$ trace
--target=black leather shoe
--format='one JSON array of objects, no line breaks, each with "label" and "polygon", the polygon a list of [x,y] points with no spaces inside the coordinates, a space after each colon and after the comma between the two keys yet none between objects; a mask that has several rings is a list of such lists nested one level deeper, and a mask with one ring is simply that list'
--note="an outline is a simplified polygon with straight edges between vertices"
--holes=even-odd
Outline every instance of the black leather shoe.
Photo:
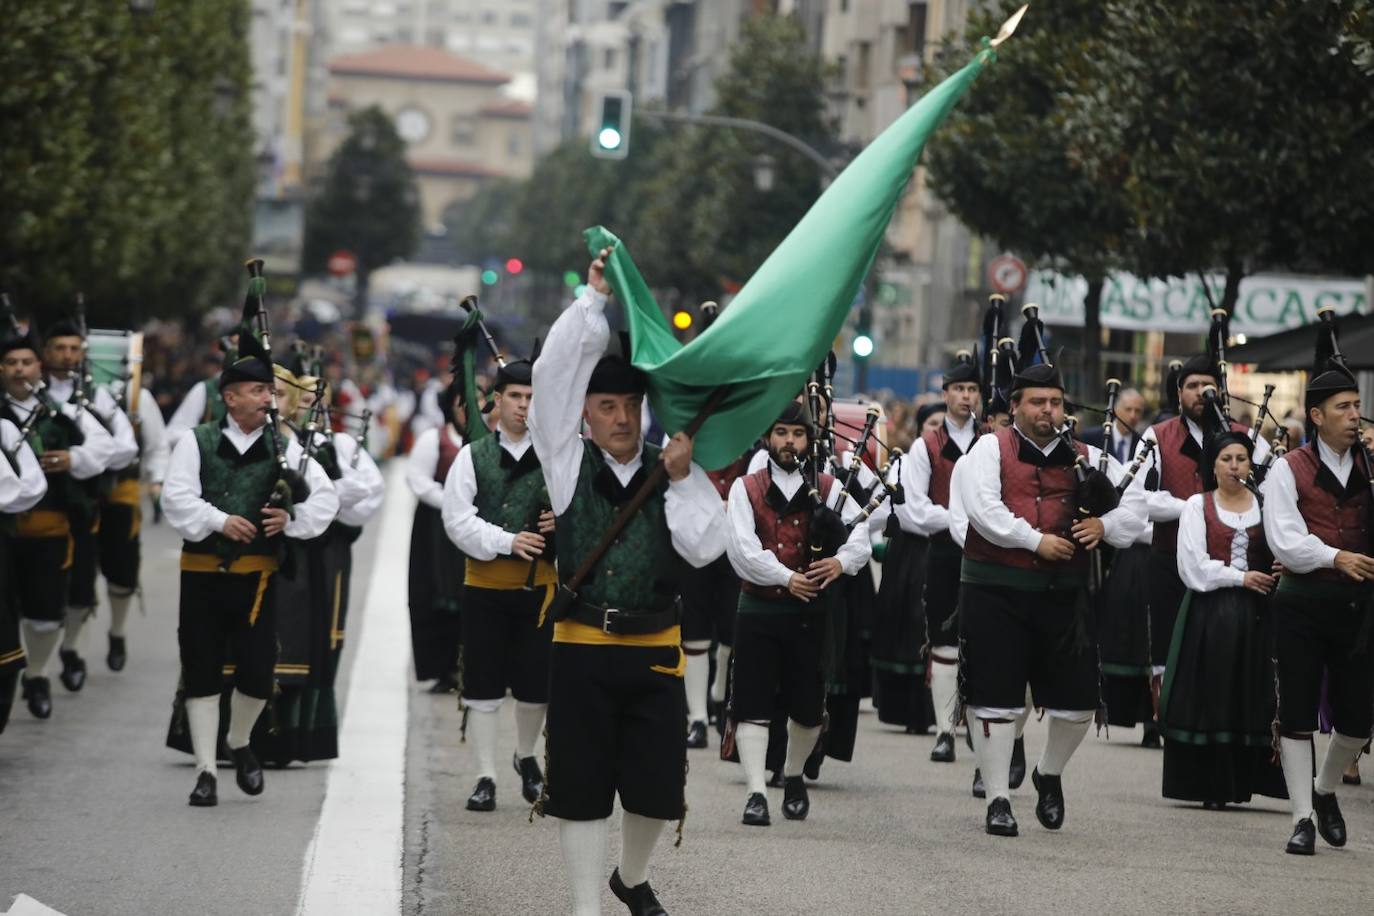
[{"label": "black leather shoe", "polygon": [[448,694],[457,692],[457,683],[455,679],[448,676],[444,676],[436,679],[429,689],[429,694],[439,695]]},{"label": "black leather shoe", "polygon": [[824,742],[817,742],[817,745],[808,756],[803,765],[803,775],[808,779],[814,781],[819,780],[820,770],[825,758],[824,746]]},{"label": "black leather shoe", "polygon": [[694,721],[689,725],[687,733],[687,747],[690,749],[699,749],[706,748],[708,744],[707,737],[707,723],[702,721]]},{"label": "black leather shoe", "polygon": [[762,793],[753,793],[748,796],[741,821],[744,825],[757,826],[769,826],[771,822],[766,795]]},{"label": "black leather shoe", "polygon": [[231,749],[230,753],[235,767],[237,784],[244,793],[254,796],[262,793],[264,789],[264,782],[263,771],[249,745],[240,748]]},{"label": "black leather shoe", "polygon": [[953,734],[943,732],[937,735],[936,741],[930,754],[931,762],[948,763],[954,762],[956,758]]},{"label": "black leather shoe", "polygon": [[18,688],[19,671],[0,672],[0,734],[4,733]]},{"label": "black leather shoe", "polygon": [[1145,748],[1156,749],[1162,748],[1162,740],[1157,727],[1154,723],[1146,723],[1143,736],[1141,742],[1141,746]]},{"label": "black leather shoe", "polygon": [[1012,813],[1009,801],[999,797],[992,800],[987,809],[985,828],[989,835],[1009,837],[1018,836],[1018,825]]},{"label": "black leather shoe", "polygon": [[771,773],[768,781],[767,786],[771,788],[782,788],[784,785],[784,778],[780,770]]},{"label": "black leather shoe", "polygon": [[610,888],[617,898],[626,905],[632,916],[669,916],[657,899],[648,881],[642,883],[632,888],[625,885],[617,868],[613,873],[609,882]]},{"label": "black leather shoe", "polygon": [[51,716],[52,711],[50,681],[45,677],[36,677],[22,680],[22,693],[31,714],[38,719],[45,720]]},{"label": "black leather shoe", "polygon": [[127,660],[126,638],[109,635],[109,647],[106,660],[108,668],[112,671],[118,672],[124,670]]},{"label": "black leather shoe", "polygon": [[1295,825],[1292,835],[1286,846],[1286,852],[1289,854],[1311,856],[1315,854],[1315,840],[1316,830],[1311,818],[1304,818]]},{"label": "black leather shoe", "polygon": [[217,778],[208,772],[203,771],[198,774],[196,785],[189,797],[189,805],[197,807],[212,807],[217,805]]},{"label": "black leather shoe", "polygon": [[1347,840],[1346,826],[1334,793],[1325,795],[1314,790],[1313,801],[1317,830],[1323,840],[1333,847],[1343,847]]},{"label": "black leather shoe", "polygon": [[535,757],[520,758],[517,752],[513,757],[514,768],[521,778],[521,793],[526,802],[533,804],[538,801],[543,789],[543,775]]},{"label": "black leather shoe", "polygon": [[64,687],[71,692],[79,692],[84,685],[86,678],[86,663],[75,650],[59,650],[59,655],[62,665],[60,679]]},{"label": "black leather shoe", "polygon": [[1024,782],[1027,768],[1026,763],[1024,737],[1019,737],[1014,740],[1013,750],[1009,772],[1009,789],[1018,789]]},{"label": "black leather shoe", "polygon": [[972,789],[972,794],[974,798],[983,799],[987,796],[984,782],[981,775],[981,769],[976,768],[973,780]]},{"label": "black leather shoe", "polygon": [[1353,775],[1348,772],[1342,775],[1342,784],[1347,785],[1357,786],[1361,785],[1361,777],[1357,768]]},{"label": "black leather shoe", "polygon": [[1047,829],[1056,830],[1062,827],[1065,816],[1061,777],[1040,774],[1037,769],[1032,772],[1032,781],[1039,795],[1035,810],[1038,821]]},{"label": "black leather shoe", "polygon": [[468,811],[489,812],[495,810],[495,785],[494,780],[488,777],[482,777],[478,781],[473,791],[466,802],[466,807]]},{"label": "black leather shoe", "polygon": [[805,820],[809,812],[809,797],[804,778],[799,776],[785,778],[784,790],[783,813],[786,819],[793,820]]}]

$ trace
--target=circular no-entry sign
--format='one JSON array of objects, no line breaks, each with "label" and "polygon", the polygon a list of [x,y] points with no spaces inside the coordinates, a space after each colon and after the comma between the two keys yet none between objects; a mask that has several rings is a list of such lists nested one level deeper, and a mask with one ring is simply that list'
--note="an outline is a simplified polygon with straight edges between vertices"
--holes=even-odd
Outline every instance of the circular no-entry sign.
[{"label": "circular no-entry sign", "polygon": [[1011,295],[1021,291],[1025,287],[1028,277],[1027,267],[1021,260],[1012,255],[1002,254],[991,260],[988,265],[987,276],[989,284],[994,291],[1007,295]]},{"label": "circular no-entry sign", "polygon": [[339,250],[330,255],[327,263],[327,267],[330,274],[337,277],[343,277],[356,272],[357,262],[354,254],[346,250]]}]

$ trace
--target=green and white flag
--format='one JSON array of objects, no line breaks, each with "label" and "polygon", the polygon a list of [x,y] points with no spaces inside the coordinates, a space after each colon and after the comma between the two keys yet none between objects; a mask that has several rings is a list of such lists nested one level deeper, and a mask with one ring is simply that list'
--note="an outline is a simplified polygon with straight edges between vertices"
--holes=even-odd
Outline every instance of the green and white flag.
[{"label": "green and white flag", "polygon": [[986,47],[966,66],[934,88],[871,143],[828,188],[707,330],[685,346],[678,341],[623,244],[603,226],[584,232],[591,254],[614,245],[605,274],[624,307],[630,331],[633,364],[647,373],[650,402],[661,425],[672,434],[685,428],[717,386],[729,385],[729,393],[700,430],[695,440],[694,459],[706,469],[720,469],[738,457],[776,418],[783,405],[798,394],[830,348],[870,268],[927,139],[995,55]]}]

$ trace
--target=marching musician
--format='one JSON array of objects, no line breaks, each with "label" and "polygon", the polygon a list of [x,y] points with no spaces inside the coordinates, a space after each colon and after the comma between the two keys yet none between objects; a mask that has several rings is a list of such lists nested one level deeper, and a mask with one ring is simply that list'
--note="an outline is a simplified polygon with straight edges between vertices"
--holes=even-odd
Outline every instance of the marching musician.
[{"label": "marching musician", "polygon": [[[52,714],[50,683],[44,673],[61,637],[67,614],[68,582],[71,575],[74,531],[89,531],[97,510],[90,483],[109,465],[119,446],[91,412],[69,402],[58,404],[43,387],[40,348],[33,328],[21,335],[12,335],[0,346],[6,398],[0,416],[22,428],[34,410],[42,410],[32,427],[36,443],[41,446],[40,464],[48,478],[48,491],[35,507],[18,515],[11,551],[13,580],[11,591],[19,606],[28,658],[22,688],[31,714],[45,720]],[[68,667],[64,662],[64,686],[76,691],[84,681],[84,671]]]},{"label": "marching musician", "polygon": [[[1347,830],[1334,792],[1342,775],[1369,739],[1374,718],[1374,607],[1374,537],[1371,533],[1371,471],[1368,454],[1359,441],[1361,401],[1355,377],[1340,363],[1324,365],[1309,383],[1303,399],[1311,434],[1305,446],[1291,450],[1271,466],[1262,487],[1265,498],[1264,529],[1270,548],[1283,569],[1273,603],[1281,760],[1295,824],[1286,852],[1312,856],[1317,832],[1330,846],[1345,846]],[[1313,781],[1313,738],[1324,674],[1333,730],[1325,758]]]},{"label": "marching musician", "polygon": [[[24,512],[34,507],[46,493],[48,484],[37,458],[27,439],[21,438],[21,431],[8,419],[0,419],[0,447],[4,450],[6,460],[0,462],[0,512],[8,516]],[[0,734],[8,722],[20,675],[26,661],[20,634],[20,611],[12,587],[11,556],[11,536],[7,525],[0,529]]]},{"label": "marching musician", "polygon": [[[197,425],[209,422],[219,423],[225,414],[224,400],[220,392],[221,367],[217,367],[214,351],[209,351],[204,356],[209,374],[190,388],[166,424],[166,435],[171,448],[182,435]],[[216,347],[223,356],[223,365],[227,366],[237,359],[237,332],[218,339]]]}]

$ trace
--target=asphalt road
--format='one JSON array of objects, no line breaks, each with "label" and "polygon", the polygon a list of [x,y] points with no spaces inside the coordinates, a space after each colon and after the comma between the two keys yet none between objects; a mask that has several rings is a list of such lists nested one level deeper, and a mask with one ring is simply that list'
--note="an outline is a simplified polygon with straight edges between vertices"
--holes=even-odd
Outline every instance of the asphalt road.
[{"label": "asphalt road", "polygon": [[[858,759],[849,765],[828,761],[812,791],[812,816],[800,824],[780,818],[780,790],[769,791],[776,822],[767,829],[739,824],[745,789],[738,766],[718,761],[714,748],[691,752],[688,816],[680,849],[665,834],[650,876],[669,912],[682,914],[1142,913],[1369,913],[1374,907],[1374,766],[1365,760],[1367,785],[1340,793],[1352,839],[1343,851],[1320,846],[1316,858],[1298,859],[1282,853],[1290,826],[1284,803],[1265,799],[1243,809],[1211,812],[1159,798],[1160,753],[1138,748],[1138,731],[1088,738],[1066,772],[1067,824],[1054,834],[1035,823],[1030,782],[1012,800],[1023,831],[1018,839],[993,839],[982,833],[983,804],[968,795],[973,759],[960,743],[958,763],[940,766],[927,760],[933,738],[908,736],[882,725],[871,712],[861,719]],[[303,858],[319,818],[329,768],[320,764],[267,772],[267,792],[254,800],[239,794],[226,772],[218,809],[198,810],[185,805],[194,776],[188,759],[162,746],[176,680],[176,540],[164,526],[145,528],[147,615],[131,622],[129,668],[115,675],[103,667],[105,612],[85,636],[91,679],[79,696],[54,685],[54,717],[41,724],[20,705],[0,743],[0,912],[21,891],[68,916],[143,914],[289,914],[297,912]],[[459,742],[456,701],[413,685],[408,728],[401,912],[408,914],[558,914],[569,905],[554,820],[530,819],[514,773],[504,769],[514,744],[511,710],[504,710],[497,812],[475,815],[462,807],[475,779],[471,748]],[[378,543],[375,525],[356,546],[354,621],[360,613]],[[1044,725],[1033,721],[1026,734],[1032,763],[1043,740]],[[607,915],[623,911],[607,890],[603,898]],[[613,820],[608,872],[620,845]],[[384,549],[405,552],[405,538],[394,538]]]}]

